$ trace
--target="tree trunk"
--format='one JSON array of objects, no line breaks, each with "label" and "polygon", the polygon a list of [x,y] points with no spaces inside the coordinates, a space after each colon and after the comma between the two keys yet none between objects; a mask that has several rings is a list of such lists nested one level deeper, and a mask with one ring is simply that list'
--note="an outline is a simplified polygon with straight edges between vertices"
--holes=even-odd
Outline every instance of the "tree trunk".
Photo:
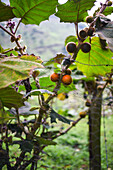
[{"label": "tree trunk", "polygon": [[96,91],[96,94],[93,99],[92,104],[90,108],[89,115],[89,162],[90,162],[89,164],[90,170],[101,170],[101,143],[100,139],[101,131],[100,133],[101,119],[101,112],[102,98],[102,94],[99,95],[99,91]]}]

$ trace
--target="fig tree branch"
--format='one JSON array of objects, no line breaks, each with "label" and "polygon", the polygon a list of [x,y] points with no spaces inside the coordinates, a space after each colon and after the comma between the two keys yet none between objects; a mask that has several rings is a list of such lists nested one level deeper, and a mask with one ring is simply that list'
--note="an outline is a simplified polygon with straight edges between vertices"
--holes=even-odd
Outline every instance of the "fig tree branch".
[{"label": "fig tree branch", "polygon": [[79,118],[75,121],[73,121],[72,125],[65,130],[61,132],[52,138],[52,139],[56,139],[56,138],[65,134],[77,124],[82,118]]}]

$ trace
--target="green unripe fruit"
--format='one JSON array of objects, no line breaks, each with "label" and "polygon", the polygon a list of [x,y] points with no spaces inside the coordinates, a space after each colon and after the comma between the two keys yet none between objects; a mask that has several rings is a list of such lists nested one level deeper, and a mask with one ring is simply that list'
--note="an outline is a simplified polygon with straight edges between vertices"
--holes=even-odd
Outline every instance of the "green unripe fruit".
[{"label": "green unripe fruit", "polygon": [[92,36],[95,30],[95,28],[91,27],[89,27],[88,32],[88,36]]},{"label": "green unripe fruit", "polygon": [[91,23],[93,21],[93,17],[91,16],[87,16],[86,18],[86,22],[89,23]]},{"label": "green unripe fruit", "polygon": [[73,42],[69,42],[68,44],[67,42],[66,49],[69,53],[74,53],[76,50],[76,44]]},{"label": "green unripe fruit", "polygon": [[81,30],[79,33],[79,37],[82,39],[86,38],[87,34],[88,33],[84,30]]},{"label": "green unripe fruit", "polygon": [[108,1],[107,5],[110,6],[112,5],[112,1]]},{"label": "green unripe fruit", "polygon": [[86,42],[82,44],[81,47],[82,52],[86,53],[90,52],[91,48],[91,44],[87,42]]}]

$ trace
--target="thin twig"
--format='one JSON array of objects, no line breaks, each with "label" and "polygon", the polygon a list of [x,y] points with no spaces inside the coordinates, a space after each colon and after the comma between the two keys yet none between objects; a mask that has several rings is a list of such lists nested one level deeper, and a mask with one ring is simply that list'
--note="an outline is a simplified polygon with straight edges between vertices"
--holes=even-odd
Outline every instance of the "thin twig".
[{"label": "thin twig", "polygon": [[6,32],[11,36],[15,38],[15,35],[10,32],[1,25],[0,24],[0,28],[4,30]]},{"label": "thin twig", "polygon": [[5,54],[14,50],[15,49],[10,49],[8,50],[3,52],[2,54]]},{"label": "thin twig", "polygon": [[72,129],[72,127],[76,125],[82,118],[78,118],[77,120],[72,123],[72,125],[65,130],[61,132],[52,138],[53,139],[54,139],[65,134],[71,129]]},{"label": "thin twig", "polygon": [[22,20],[23,19],[20,19],[15,30],[14,34],[16,34],[17,31],[20,24]]}]

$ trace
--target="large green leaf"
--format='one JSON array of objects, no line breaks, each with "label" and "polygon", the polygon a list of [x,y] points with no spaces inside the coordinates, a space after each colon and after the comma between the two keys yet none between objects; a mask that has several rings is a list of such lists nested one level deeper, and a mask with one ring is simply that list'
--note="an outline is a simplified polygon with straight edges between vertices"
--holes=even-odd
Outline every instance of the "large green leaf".
[{"label": "large green leaf", "polygon": [[8,87],[0,89],[0,102],[2,105],[3,106],[10,108],[15,107],[13,108],[18,108],[24,105],[23,95],[17,92],[12,88]]},{"label": "large green leaf", "polygon": [[103,76],[107,73],[110,73],[112,68],[113,68],[113,58],[112,60],[113,53],[108,49],[103,50],[101,47],[101,45],[98,37],[93,37],[91,43],[91,49],[90,53],[84,53],[80,50],[77,56],[76,60],[78,69],[82,71],[86,76],[99,76],[99,75]]},{"label": "large green leaf", "polygon": [[105,14],[106,16],[111,14],[112,12],[113,14],[113,7],[106,7],[106,8],[103,12],[104,16]]},{"label": "large green leaf", "polygon": [[9,6],[8,6],[4,3],[0,1],[0,23],[2,21],[6,21],[15,17],[15,16],[12,11],[13,8]]},{"label": "large green leaf", "polygon": [[10,0],[12,8],[13,7],[14,7],[13,11],[15,15],[17,18],[21,18],[21,21],[25,24],[35,24],[39,25],[41,21],[47,20],[49,16],[53,14],[54,12],[55,14],[56,8],[57,3],[58,5],[58,0],[51,0],[53,1],[49,0]]},{"label": "large green leaf", "polygon": [[[0,88],[2,88],[7,86],[15,82],[15,81],[24,79],[28,77],[29,77],[30,71],[35,68],[43,68],[43,66],[39,63],[38,62],[37,58],[35,61],[33,61],[31,60],[31,56],[27,56],[27,58],[23,56],[23,58],[15,57],[11,57],[1,58],[0,61]],[[37,56],[32,56],[32,58],[35,57]],[[40,59],[39,61],[40,63]]]},{"label": "large green leaf", "polygon": [[70,0],[72,1],[68,0],[65,4],[59,5],[58,5],[57,9],[58,7],[58,13],[57,11],[56,16],[60,18],[61,22],[82,22],[87,15],[88,15],[87,10],[91,9],[93,7],[95,0]]}]

